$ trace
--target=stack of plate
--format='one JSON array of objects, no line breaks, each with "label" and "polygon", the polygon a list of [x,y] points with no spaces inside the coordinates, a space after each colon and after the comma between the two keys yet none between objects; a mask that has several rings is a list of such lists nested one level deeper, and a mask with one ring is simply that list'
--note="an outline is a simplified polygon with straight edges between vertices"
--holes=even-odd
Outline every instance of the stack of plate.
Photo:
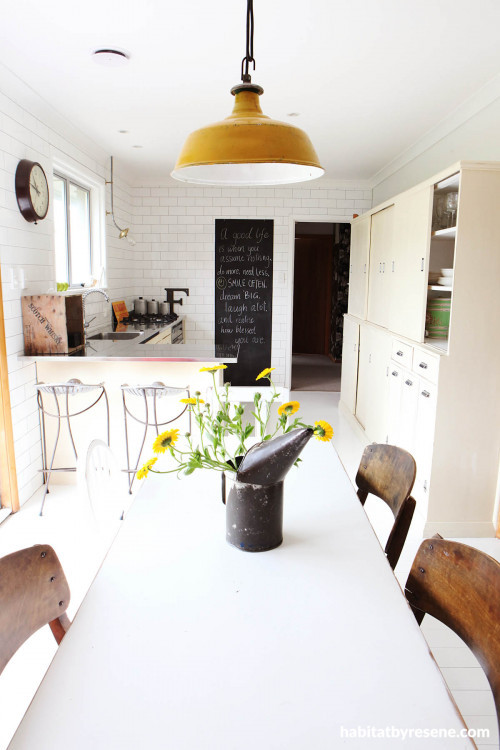
[{"label": "stack of plate", "polygon": [[443,268],[437,282],[438,285],[450,287],[453,285],[453,268]]}]

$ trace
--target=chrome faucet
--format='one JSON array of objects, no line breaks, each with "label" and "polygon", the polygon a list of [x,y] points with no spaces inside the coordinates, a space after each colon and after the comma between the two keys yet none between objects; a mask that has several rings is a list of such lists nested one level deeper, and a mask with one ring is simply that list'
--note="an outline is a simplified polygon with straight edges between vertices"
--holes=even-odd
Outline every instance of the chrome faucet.
[{"label": "chrome faucet", "polygon": [[110,302],[110,298],[104,290],[96,288],[91,288],[82,294],[83,317],[84,325],[84,332],[85,334],[91,322],[97,317],[93,316],[88,322],[86,319],[86,300],[89,295],[96,293],[103,295],[105,298],[106,302]]}]

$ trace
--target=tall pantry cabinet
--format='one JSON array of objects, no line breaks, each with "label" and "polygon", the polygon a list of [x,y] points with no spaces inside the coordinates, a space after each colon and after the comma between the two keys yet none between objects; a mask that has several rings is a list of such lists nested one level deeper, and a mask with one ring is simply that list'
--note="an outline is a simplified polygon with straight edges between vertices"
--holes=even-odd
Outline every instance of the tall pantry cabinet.
[{"label": "tall pantry cabinet", "polygon": [[417,502],[417,513],[426,521],[425,534],[439,532],[445,536],[488,536],[494,534],[500,450],[500,163],[461,162],[352,221],[349,303],[345,323],[341,402],[365,431],[367,442],[388,442],[408,449],[417,461],[417,476],[413,493]]}]

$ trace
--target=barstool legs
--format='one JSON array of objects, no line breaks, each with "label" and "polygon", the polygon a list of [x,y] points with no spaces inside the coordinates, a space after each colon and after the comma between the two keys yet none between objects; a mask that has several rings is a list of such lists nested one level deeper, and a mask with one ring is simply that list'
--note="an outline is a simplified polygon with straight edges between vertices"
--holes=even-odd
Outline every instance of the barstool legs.
[{"label": "barstool legs", "polygon": [[[108,447],[110,443],[110,430],[109,403],[105,388],[102,384],[96,385],[85,385],[76,380],[68,383],[55,385],[45,384],[37,385],[37,400],[41,415],[42,451],[43,474],[45,486],[39,515],[42,516],[47,494],[49,494],[49,487],[51,476],[53,471],[75,472],[77,467],[53,468],[61,431],[61,421],[66,420],[71,444],[76,461],[79,459],[71,427],[71,418],[84,413],[95,406],[103,396],[106,404],[107,438]],[[98,397],[86,408],[71,414],[69,406],[69,396],[76,393],[97,389],[101,391]],[[56,419],[57,427],[50,463],[47,462],[47,439],[45,419],[46,415]],[[55,413],[48,411],[43,404],[42,391],[53,396],[55,403]],[[58,397],[58,393],[64,395],[65,413],[61,413]]]}]

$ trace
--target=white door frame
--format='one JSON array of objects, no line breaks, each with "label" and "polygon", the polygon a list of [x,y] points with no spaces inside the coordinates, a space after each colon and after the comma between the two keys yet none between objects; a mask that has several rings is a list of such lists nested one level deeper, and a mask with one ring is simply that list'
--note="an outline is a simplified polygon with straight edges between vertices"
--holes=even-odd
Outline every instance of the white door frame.
[{"label": "white door frame", "polygon": [[289,217],[288,279],[289,279],[288,309],[287,320],[288,318],[287,352],[285,364],[285,388],[291,389],[292,355],[293,333],[293,304],[294,282],[294,261],[295,239],[295,226],[297,222],[318,223],[329,223],[334,224],[339,223],[348,224],[352,224],[352,218],[344,215],[335,216],[329,215],[318,215],[293,215]]}]

